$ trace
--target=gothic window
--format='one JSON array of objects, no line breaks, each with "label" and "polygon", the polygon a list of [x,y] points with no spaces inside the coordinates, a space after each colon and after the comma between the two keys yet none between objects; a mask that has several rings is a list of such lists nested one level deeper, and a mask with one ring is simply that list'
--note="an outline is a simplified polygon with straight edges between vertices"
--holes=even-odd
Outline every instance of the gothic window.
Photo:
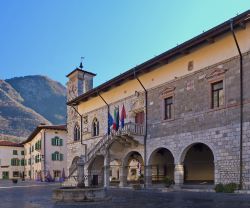
[{"label": "gothic window", "polygon": [[94,118],[92,125],[92,135],[94,136],[98,136],[99,134],[99,120],[98,122],[97,118]]},{"label": "gothic window", "polygon": [[76,124],[74,128],[74,141],[79,141],[80,139],[80,128],[78,124]]}]

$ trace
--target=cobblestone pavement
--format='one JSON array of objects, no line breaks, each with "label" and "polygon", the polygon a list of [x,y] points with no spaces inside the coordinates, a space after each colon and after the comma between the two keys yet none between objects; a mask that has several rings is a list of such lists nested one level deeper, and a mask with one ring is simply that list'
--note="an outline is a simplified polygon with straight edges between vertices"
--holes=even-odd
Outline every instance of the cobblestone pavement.
[{"label": "cobblestone pavement", "polygon": [[26,182],[26,184],[21,187],[21,185],[13,187],[12,184],[7,188],[0,183],[0,207],[3,208],[77,208],[79,207],[94,208],[98,207],[103,208],[150,208],[218,208],[250,208],[250,195],[205,193],[195,192],[168,192],[164,193],[155,191],[150,191],[140,190],[136,191],[125,189],[112,189],[108,191],[109,195],[113,198],[105,202],[91,203],[77,203],[71,204],[55,203],[51,200],[52,190],[58,186],[54,184],[37,184]]}]

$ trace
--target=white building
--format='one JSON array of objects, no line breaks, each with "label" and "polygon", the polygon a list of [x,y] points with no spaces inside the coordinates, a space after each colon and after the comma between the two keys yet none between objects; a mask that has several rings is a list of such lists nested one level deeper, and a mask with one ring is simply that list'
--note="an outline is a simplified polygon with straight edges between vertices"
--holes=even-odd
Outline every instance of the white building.
[{"label": "white building", "polygon": [[22,178],[24,174],[24,163],[25,165],[24,156],[24,148],[22,144],[20,144],[8,141],[0,141],[0,179],[5,179]]},{"label": "white building", "polygon": [[24,144],[25,154],[25,178],[35,180],[39,180],[43,181],[47,178],[53,179],[53,180],[57,181],[61,178],[65,177],[66,165],[66,140],[67,136],[66,125],[40,125],[35,129],[23,144]]}]

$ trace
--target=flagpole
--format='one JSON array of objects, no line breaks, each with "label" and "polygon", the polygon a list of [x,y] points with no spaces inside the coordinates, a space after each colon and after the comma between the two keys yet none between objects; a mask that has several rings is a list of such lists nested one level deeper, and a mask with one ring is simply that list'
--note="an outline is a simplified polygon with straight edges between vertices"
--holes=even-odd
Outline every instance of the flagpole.
[{"label": "flagpole", "polygon": [[107,115],[107,125],[108,123],[107,128],[107,132],[108,134],[110,130],[109,129],[109,121],[110,107],[108,103],[106,101],[101,95],[98,91],[97,93],[98,95],[103,101],[107,106],[107,112],[108,110]]}]

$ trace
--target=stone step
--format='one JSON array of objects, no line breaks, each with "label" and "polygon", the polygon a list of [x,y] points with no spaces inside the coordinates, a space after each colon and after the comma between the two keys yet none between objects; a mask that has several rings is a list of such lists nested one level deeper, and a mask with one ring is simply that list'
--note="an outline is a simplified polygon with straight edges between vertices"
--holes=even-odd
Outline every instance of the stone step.
[{"label": "stone step", "polygon": [[191,185],[181,185],[181,188],[186,189],[214,189],[214,185],[193,185],[189,184]]}]

